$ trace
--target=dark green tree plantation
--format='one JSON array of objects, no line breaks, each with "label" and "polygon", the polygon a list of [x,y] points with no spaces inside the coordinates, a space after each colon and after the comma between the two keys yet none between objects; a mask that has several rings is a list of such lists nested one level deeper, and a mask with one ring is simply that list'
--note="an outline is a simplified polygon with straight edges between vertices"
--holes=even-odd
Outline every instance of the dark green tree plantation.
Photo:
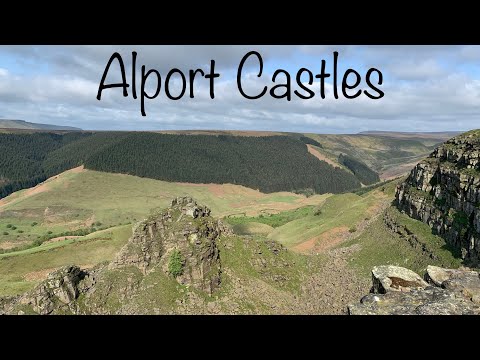
[{"label": "dark green tree plantation", "polygon": [[[0,134],[0,197],[4,197],[11,193],[24,188],[32,187],[45,180],[50,176],[54,175],[45,171],[44,162],[48,154],[70,143],[91,135],[90,133],[72,132],[63,134],[43,133],[16,134],[10,133]],[[63,171],[69,168],[62,168]]]},{"label": "dark green tree plantation", "polygon": [[369,168],[366,164],[348,155],[340,154],[339,158],[339,162],[352,171],[358,180],[365,185],[370,185],[380,181],[380,179],[377,173]]},{"label": "dark green tree plantation", "polygon": [[322,146],[315,141],[307,137],[280,136],[248,137],[225,135],[178,135],[147,132],[85,132],[47,133],[0,134],[0,197],[4,197],[15,191],[36,185],[51,176],[80,165],[93,170],[128,174],[167,181],[174,181],[198,183],[229,183],[247,186],[264,192],[312,190],[316,193],[339,193],[360,187],[360,181],[367,185],[378,180],[378,175],[363,164],[350,157],[343,157],[342,161],[356,176],[340,168],[335,168],[311,155],[307,150],[306,143]]},{"label": "dark green tree plantation", "polygon": [[316,193],[336,193],[359,187],[360,183],[353,175],[342,169],[335,168],[311,155],[303,142],[288,136],[245,137],[222,135],[217,136],[195,135],[178,135],[147,133],[133,133],[121,141],[113,144],[94,153],[84,162],[87,168],[102,171],[122,173],[168,181],[176,181],[198,183],[231,183],[258,189],[263,192],[290,191],[301,189],[313,188]]}]

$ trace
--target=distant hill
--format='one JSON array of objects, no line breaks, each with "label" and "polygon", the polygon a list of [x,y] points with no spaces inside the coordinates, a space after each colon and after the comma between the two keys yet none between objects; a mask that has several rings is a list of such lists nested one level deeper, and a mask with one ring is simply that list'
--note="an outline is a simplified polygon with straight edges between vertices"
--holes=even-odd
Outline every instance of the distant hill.
[{"label": "distant hill", "polygon": [[322,145],[313,139],[301,136],[285,136],[247,137],[224,135],[217,136],[164,134],[148,132],[68,132],[62,133],[43,132],[0,134],[0,147],[6,149],[0,156],[0,197],[4,197],[23,188],[32,187],[50,177],[71,168],[83,165],[88,169],[116,173],[120,173],[173,182],[232,184],[242,185],[268,193],[282,191],[313,191],[318,194],[329,193],[339,193],[361,187],[359,179],[351,172],[342,168],[334,167],[309,153],[306,144],[316,144],[317,148]]},{"label": "distant hill", "polygon": [[77,130],[82,130],[79,128],[67,126],[62,126],[47,124],[33,123],[22,120],[18,120],[0,119],[0,129],[9,129],[32,130],[68,130],[72,131]]},{"label": "distant hill", "polygon": [[395,138],[407,138],[434,139],[443,142],[463,132],[460,131],[455,131],[433,132],[405,132],[383,131],[364,131],[364,132],[357,133],[361,135],[366,135],[383,136]]},{"label": "distant hill", "polygon": [[[282,191],[323,194],[347,191],[382,180],[394,178],[405,174],[451,134],[447,133],[408,133],[378,132],[374,134],[314,134],[262,132],[190,131],[181,131],[165,133],[153,132],[99,132],[63,130],[49,130],[47,125],[10,120],[0,120],[0,145],[4,150],[0,157],[0,198],[22,189],[34,186],[50,177],[83,164],[88,169],[116,173],[121,173],[174,182],[233,184],[242,185],[268,193]],[[3,125],[16,127],[1,130]]]},{"label": "distant hill", "polygon": [[407,174],[417,163],[427,156],[435,147],[451,138],[457,134],[456,132],[418,133],[376,131],[370,131],[357,134],[304,134],[322,144],[322,149],[317,149],[321,154],[329,159],[342,165],[338,158],[341,154],[345,154],[358,160],[366,165],[372,170],[379,174],[382,180],[390,179]]},{"label": "distant hill", "polygon": [[[317,157],[335,167],[339,167],[351,172],[365,185],[377,178],[373,173],[370,181],[363,177],[347,166],[339,158],[342,153],[363,163],[375,173],[379,175],[383,181],[405,175],[420,161],[430,153],[435,147],[460,133],[455,131],[433,132],[405,132],[383,131],[367,131],[355,134],[325,134],[259,131],[223,130],[168,130],[156,132],[167,134],[216,136],[227,135],[239,137],[286,136],[300,140],[309,146],[309,151]],[[305,139],[311,139],[314,143]]]}]

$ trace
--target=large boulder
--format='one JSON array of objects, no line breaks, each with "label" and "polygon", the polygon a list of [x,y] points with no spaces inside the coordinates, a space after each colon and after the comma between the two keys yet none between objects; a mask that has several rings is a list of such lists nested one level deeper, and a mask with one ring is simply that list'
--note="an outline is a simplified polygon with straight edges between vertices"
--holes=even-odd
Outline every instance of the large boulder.
[{"label": "large boulder", "polygon": [[383,294],[390,291],[398,291],[402,292],[409,291],[413,288],[424,288],[428,286],[428,283],[423,280],[418,274],[408,269],[401,267],[389,265],[385,266],[377,266],[372,269],[372,281],[373,283],[372,292]]},{"label": "large boulder", "polygon": [[446,281],[451,279],[460,278],[464,278],[468,275],[473,276],[473,278],[478,278],[478,273],[474,271],[470,271],[466,268],[456,269],[447,269],[435,266],[428,265],[426,270],[425,279],[429,283],[440,287]]},{"label": "large boulder", "polygon": [[[358,304],[348,305],[349,314],[356,315],[443,315],[480,314],[480,278],[478,272],[467,269],[445,269],[429,266],[425,277],[431,285],[423,281],[420,276],[410,270],[399,267],[385,266],[379,266],[374,268],[372,293],[363,297]],[[399,289],[394,285],[395,281],[399,284]]]},{"label": "large boulder", "polygon": [[453,293],[441,288],[433,287],[428,287],[424,289],[413,289],[408,292],[402,292],[394,291],[383,294],[369,294],[363,297],[359,304],[348,305],[348,313],[351,315],[447,315],[480,314],[480,307],[463,297],[458,297]]}]

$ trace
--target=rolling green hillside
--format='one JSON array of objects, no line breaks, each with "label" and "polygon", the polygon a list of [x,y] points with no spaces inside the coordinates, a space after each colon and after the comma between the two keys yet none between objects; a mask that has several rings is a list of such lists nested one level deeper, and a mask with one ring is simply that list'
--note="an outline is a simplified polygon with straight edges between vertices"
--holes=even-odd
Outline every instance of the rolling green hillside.
[{"label": "rolling green hillside", "polygon": [[[383,202],[388,201],[388,196],[380,190],[374,190],[360,196],[352,193],[340,194],[330,197],[317,206],[308,206],[275,214],[246,217],[242,216],[228,217],[227,221],[243,234],[248,235],[260,232],[268,236],[268,238],[301,252],[310,252],[325,246],[327,242],[339,242],[348,235],[356,232],[361,223],[375,215]],[[267,232],[268,227],[259,227],[263,224],[269,226],[271,230]],[[334,245],[329,243],[328,246]]]},{"label": "rolling green hillside", "polygon": [[[290,193],[265,194],[237,185],[209,185],[171,183],[119,174],[111,174],[77,168],[57,176],[34,188],[20,191],[0,201],[0,230],[11,231],[13,225],[16,229],[12,234],[5,236],[0,231],[0,245],[5,248],[28,242],[37,236],[51,232],[54,238],[36,247],[0,254],[0,296],[15,295],[32,288],[52,271],[66,265],[74,263],[88,269],[100,263],[111,261],[130,236],[133,223],[148,216],[156,209],[166,207],[174,197],[184,195],[192,196],[210,205],[213,213],[231,223],[235,232],[240,236],[222,246],[220,254],[228,276],[224,278],[224,287],[219,296],[230,289],[229,276],[235,274],[249,284],[257,277],[271,279],[273,286],[280,279],[287,279],[292,287],[309,286],[305,279],[315,276],[318,281],[337,282],[333,272],[349,271],[333,260],[331,271],[326,267],[329,251],[344,250],[353,273],[348,276],[348,283],[356,273],[368,284],[370,267],[386,263],[413,266],[419,271],[429,264],[447,264],[458,267],[460,261],[447,252],[441,239],[431,234],[428,226],[397,212],[393,214],[399,223],[406,224],[440,257],[436,260],[411,247],[405,239],[398,238],[384,223],[381,215],[385,206],[390,203],[396,183],[392,182],[362,194],[316,195],[308,198]],[[281,253],[295,260],[285,268],[285,262],[264,268],[265,261],[260,259],[269,254],[267,247],[277,242],[283,244],[292,251]],[[89,228],[93,225],[106,228],[84,236],[57,236],[66,229]],[[157,293],[177,292],[160,281]],[[282,303],[285,293],[270,294],[272,303]],[[247,302],[258,301],[262,298],[241,294]],[[315,267],[305,267],[306,262],[316,262]],[[311,255],[305,258],[294,252]],[[316,297],[321,296],[315,289]]]},{"label": "rolling green hillside", "polygon": [[[0,248],[4,253],[0,255],[0,296],[17,294],[32,287],[46,276],[53,269],[69,264],[74,263],[89,267],[111,259],[127,241],[134,223],[148,216],[153,212],[169,205],[172,198],[188,195],[207,203],[215,214],[220,217],[235,215],[257,216],[261,214],[280,213],[284,211],[306,206],[307,208],[320,206],[331,194],[315,195],[308,198],[298,194],[284,192],[267,194],[238,185],[232,185],[172,183],[127,175],[106,173],[76,168],[56,176],[33,188],[22,190],[0,200]],[[77,229],[83,229],[94,232],[85,236],[67,236],[62,234]],[[46,235],[49,240],[38,246],[31,247],[25,246]],[[260,235],[271,227],[261,224],[257,229]],[[250,225],[249,233],[254,230]],[[23,246],[24,250],[15,249]]]},{"label": "rolling green hillside", "polygon": [[127,175],[106,173],[76,168],[56,176],[33,188],[20,191],[0,200],[0,249],[6,250],[23,245],[27,245],[38,239],[65,236],[65,233],[83,229],[88,231],[114,227],[121,224],[132,223],[145,217],[154,209],[165,207],[176,196],[188,195],[207,203],[218,216],[224,216],[237,214],[256,215],[263,213],[274,213],[303,206],[321,204],[330,194],[318,195],[307,198],[301,195],[284,192],[267,194],[238,185],[196,184],[172,183]]},{"label": "rolling green hillside", "polygon": [[[455,268],[463,264],[459,254],[451,249],[445,240],[433,234],[429,226],[411,218],[391,206],[399,179],[379,183],[372,166],[387,172],[397,168],[396,162],[420,156],[436,139],[410,139],[371,135],[318,135],[287,134],[276,136],[186,135],[114,132],[82,133],[64,133],[0,134],[0,144],[7,148],[0,171],[4,171],[3,185],[14,179],[39,182],[36,186],[17,191],[0,199],[0,313],[6,298],[30,290],[53,272],[66,265],[76,264],[93,273],[96,289],[87,297],[83,292],[77,300],[81,307],[88,303],[101,313],[333,313],[340,314],[347,304],[357,300],[371,287],[371,270],[373,266],[389,264],[405,266],[422,273],[427,265],[438,265]],[[152,221],[166,221],[157,229],[171,229],[164,239],[165,249],[172,249],[179,244],[184,247],[178,261],[185,261],[194,243],[214,261],[221,262],[220,287],[215,293],[207,294],[170,274],[170,259],[166,254],[151,272],[130,266],[130,261],[153,258],[162,252],[140,244],[137,239],[159,240],[148,223],[137,224],[147,217]],[[178,195],[192,197],[212,210],[206,217],[190,218],[177,200],[175,209],[165,210]],[[335,194],[318,192],[338,189],[349,181],[372,185]],[[118,257],[129,238],[139,247]],[[113,259],[126,259],[124,268],[107,265]],[[202,265],[197,268],[184,274],[211,274]],[[221,232],[213,249],[203,242]],[[218,222],[231,224],[234,233],[222,225],[209,226]],[[340,175],[347,178],[346,182],[334,185]],[[298,193],[272,190],[277,188],[293,189]],[[145,248],[149,251],[147,257],[137,257]],[[19,310],[26,311],[21,300]]]}]

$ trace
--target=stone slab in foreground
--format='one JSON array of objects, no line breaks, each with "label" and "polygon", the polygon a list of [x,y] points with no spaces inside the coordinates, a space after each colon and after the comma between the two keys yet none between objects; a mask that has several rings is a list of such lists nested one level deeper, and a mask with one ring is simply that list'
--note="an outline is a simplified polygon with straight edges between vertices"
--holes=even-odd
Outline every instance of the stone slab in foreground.
[{"label": "stone slab in foreground", "polygon": [[348,305],[349,315],[480,315],[480,277],[478,272],[467,269],[445,269],[432,266],[428,267],[425,277],[428,283],[421,279],[419,275],[410,270],[395,266],[379,266],[372,269],[372,278],[373,282],[372,293],[363,297],[358,304]]}]

